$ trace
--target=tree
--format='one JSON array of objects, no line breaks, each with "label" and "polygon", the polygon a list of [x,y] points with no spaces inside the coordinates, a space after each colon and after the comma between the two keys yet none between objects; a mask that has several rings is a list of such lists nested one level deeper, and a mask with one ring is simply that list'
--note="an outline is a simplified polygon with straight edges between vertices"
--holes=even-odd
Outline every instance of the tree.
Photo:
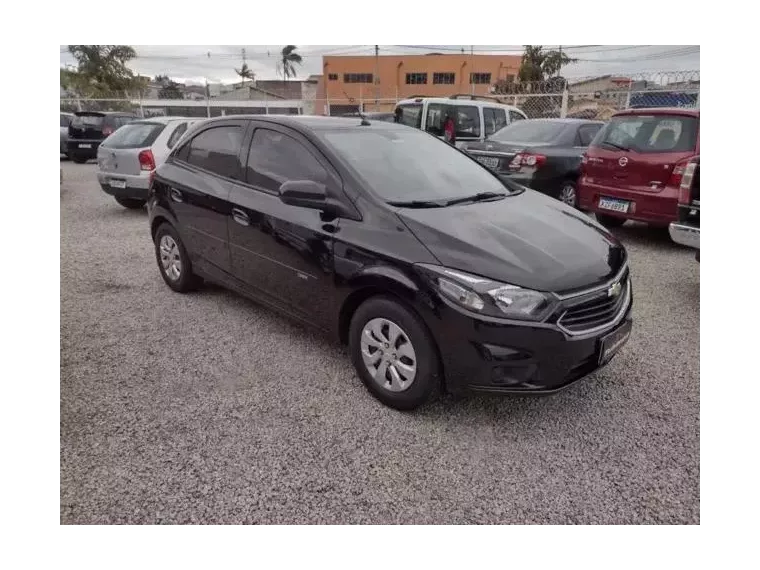
[{"label": "tree", "polygon": [[158,99],[183,99],[183,94],[179,88],[179,84],[170,79],[167,75],[156,75],[154,81],[162,86],[158,93]]},{"label": "tree", "polygon": [[102,97],[125,96],[127,92],[136,87],[135,74],[126,66],[127,62],[136,57],[136,52],[131,46],[121,45],[69,45],[68,49],[77,62],[76,78],[70,78],[79,94],[88,97]]},{"label": "tree", "polygon": [[255,74],[247,65],[245,61],[240,69],[235,68],[235,73],[241,77],[241,87],[243,86],[246,79],[253,81],[255,78]]},{"label": "tree", "polygon": [[281,58],[277,66],[277,71],[283,78],[283,82],[284,82],[291,78],[295,78],[297,74],[296,71],[295,64],[302,65],[302,56],[296,52],[298,46],[292,45],[286,45],[281,52]]},{"label": "tree", "polygon": [[525,51],[522,57],[521,64],[518,74],[518,77],[521,82],[536,81],[544,81],[552,77],[559,75],[561,68],[578,60],[571,58],[565,53],[558,50],[550,50],[544,51],[542,45],[525,45]]}]

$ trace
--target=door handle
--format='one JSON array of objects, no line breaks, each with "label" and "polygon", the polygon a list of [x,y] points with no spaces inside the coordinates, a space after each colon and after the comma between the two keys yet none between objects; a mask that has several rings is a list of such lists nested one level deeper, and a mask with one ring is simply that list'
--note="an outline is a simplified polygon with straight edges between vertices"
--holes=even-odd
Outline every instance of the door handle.
[{"label": "door handle", "polygon": [[242,210],[238,208],[232,208],[232,216],[235,222],[243,226],[250,226],[250,219],[248,215]]},{"label": "door handle", "polygon": [[171,199],[176,202],[181,203],[184,201],[181,191],[175,188],[171,188],[170,193]]}]

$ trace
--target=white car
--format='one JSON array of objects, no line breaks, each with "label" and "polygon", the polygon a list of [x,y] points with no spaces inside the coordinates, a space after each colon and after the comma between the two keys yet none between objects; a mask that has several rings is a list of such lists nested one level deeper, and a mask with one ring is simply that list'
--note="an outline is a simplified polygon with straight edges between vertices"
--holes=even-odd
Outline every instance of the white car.
[{"label": "white car", "polygon": [[399,101],[395,111],[399,123],[422,129],[443,139],[443,120],[448,112],[453,112],[456,119],[456,143],[458,147],[467,142],[483,142],[485,138],[504,127],[518,120],[523,120],[528,118],[523,111],[514,106],[502,104],[496,98],[466,95],[455,95],[448,98],[418,97]]},{"label": "white car", "polygon": [[119,204],[129,209],[139,209],[145,205],[156,168],[165,161],[171,151],[191,126],[204,119],[175,117],[156,117],[144,119],[139,119],[121,127],[101,143],[97,150],[98,180],[104,192],[114,197]]}]

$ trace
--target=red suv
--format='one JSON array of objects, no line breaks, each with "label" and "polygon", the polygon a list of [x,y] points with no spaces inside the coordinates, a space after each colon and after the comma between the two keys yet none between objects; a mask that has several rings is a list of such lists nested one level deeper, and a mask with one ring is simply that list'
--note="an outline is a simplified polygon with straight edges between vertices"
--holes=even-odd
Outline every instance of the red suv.
[{"label": "red suv", "polygon": [[582,160],[580,181],[578,191],[578,204],[580,209],[594,212],[599,222],[609,227],[617,227],[629,220],[636,220],[664,227],[678,219],[678,197],[681,178],[690,159],[699,155],[699,109],[656,108],[652,109],[630,109],[616,113],[594,138]]}]

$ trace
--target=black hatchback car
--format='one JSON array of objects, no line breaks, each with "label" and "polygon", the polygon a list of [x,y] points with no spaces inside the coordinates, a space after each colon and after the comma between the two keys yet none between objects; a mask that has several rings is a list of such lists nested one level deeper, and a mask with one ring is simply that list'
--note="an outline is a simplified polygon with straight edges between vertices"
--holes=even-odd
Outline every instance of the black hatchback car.
[{"label": "black hatchback car", "polygon": [[77,163],[84,163],[88,160],[97,158],[97,150],[102,141],[120,127],[138,119],[137,115],[128,113],[118,112],[81,111],[75,113],[73,118],[69,125],[69,132],[67,146],[69,158]]},{"label": "black hatchback car", "polygon": [[545,393],[559,390],[609,362],[627,340],[631,332],[632,292],[625,248],[605,228],[565,204],[501,179],[466,154],[426,133],[400,124],[321,117],[235,116],[212,119],[193,128],[157,171],[147,207],[158,266],[165,283],[177,292],[188,292],[205,280],[221,284],[300,321],[326,331],[347,345],[358,375],[375,397],[398,410],[420,406],[440,386],[453,393],[468,391]]}]

